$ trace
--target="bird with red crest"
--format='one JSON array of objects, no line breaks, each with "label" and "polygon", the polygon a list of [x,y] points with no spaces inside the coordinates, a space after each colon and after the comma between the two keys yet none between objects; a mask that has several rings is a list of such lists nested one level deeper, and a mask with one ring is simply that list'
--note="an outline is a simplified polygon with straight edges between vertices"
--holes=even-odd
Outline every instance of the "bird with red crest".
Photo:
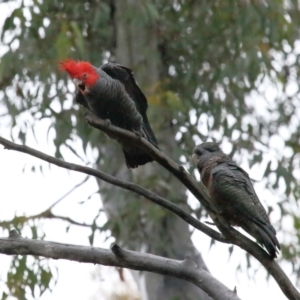
[{"label": "bird with red crest", "polygon": [[[99,68],[97,68],[88,62],[84,61],[77,61],[70,59],[60,62],[60,69],[66,71],[72,79],[76,80],[78,89],[76,96],[76,102],[82,105],[101,119],[108,120],[114,125],[119,127],[136,133],[147,139],[151,143],[158,148],[158,144],[155,136],[151,128],[146,114],[148,106],[147,99],[137,84],[133,75],[131,69],[115,63],[107,63]],[[138,147],[126,142],[122,139],[121,143],[127,166],[133,168],[143,165],[154,160],[150,156]],[[115,137],[110,135],[111,139]]]}]

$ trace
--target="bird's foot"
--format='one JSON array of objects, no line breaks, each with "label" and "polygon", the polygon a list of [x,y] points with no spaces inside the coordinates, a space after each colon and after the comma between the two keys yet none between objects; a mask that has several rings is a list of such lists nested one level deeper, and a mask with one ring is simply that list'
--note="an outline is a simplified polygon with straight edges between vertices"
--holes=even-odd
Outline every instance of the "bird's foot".
[{"label": "bird's foot", "polygon": [[89,124],[101,130],[102,130],[101,127],[103,127],[103,123],[101,122],[104,122],[104,126],[108,127],[109,126],[111,125],[111,121],[108,119],[104,119],[106,120],[101,119],[93,113],[90,111],[86,111],[85,115],[85,121]]},{"label": "bird's foot", "polygon": [[133,130],[134,134],[140,139],[144,136],[142,134],[140,131]]},{"label": "bird's foot", "polygon": [[179,167],[180,172],[188,174],[187,173],[187,172],[185,168],[181,165]]},{"label": "bird's foot", "polygon": [[86,123],[90,124],[95,119],[95,115],[91,112],[90,111],[86,111],[84,115]]},{"label": "bird's foot", "polygon": [[108,127],[112,124],[111,123],[110,119],[105,119],[104,122],[105,122],[105,126]]}]

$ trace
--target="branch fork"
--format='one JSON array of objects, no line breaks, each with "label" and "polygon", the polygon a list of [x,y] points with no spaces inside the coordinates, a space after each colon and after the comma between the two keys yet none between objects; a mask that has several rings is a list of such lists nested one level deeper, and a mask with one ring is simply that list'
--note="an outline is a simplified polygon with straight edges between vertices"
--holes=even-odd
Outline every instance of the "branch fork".
[{"label": "branch fork", "polygon": [[[89,111],[85,116],[87,122],[92,126],[103,131],[110,136],[130,141],[150,155],[157,162],[175,176],[199,201],[207,210],[211,214],[216,216],[214,222],[221,232],[220,233],[199,221],[168,200],[134,183],[125,181],[100,171],[80,165],[69,163],[23,145],[19,145],[7,140],[0,136],[0,143],[7,149],[25,153],[63,168],[91,175],[112,184],[133,192],[169,210],[194,227],[214,239],[224,243],[231,243],[240,247],[256,258],[274,278],[288,299],[300,300],[300,295],[287,276],[276,262],[257,244],[230,226],[222,217],[211,203],[205,187],[188,174],[184,167],[177,164],[145,139],[131,132],[115,126],[111,124],[107,126],[106,122],[98,118]],[[8,239],[0,239],[0,253],[11,254],[29,254],[55,258],[69,259],[68,251],[75,251],[79,256],[82,262],[89,262],[130,268],[131,269],[148,271],[163,274],[167,274],[190,281],[205,291],[214,299],[239,299],[234,293],[222,285],[219,289],[222,293],[218,294],[216,279],[204,270],[195,267],[188,258],[181,262],[155,256],[122,249],[116,244],[112,245],[111,251],[96,248],[68,245],[67,250],[59,253],[54,257],[47,252],[47,248],[43,247],[43,251],[39,249],[24,250],[22,243],[30,241],[31,245],[40,246],[51,242],[29,240],[18,237],[13,231]],[[53,242],[53,249],[67,246]],[[204,273],[211,277],[203,279],[199,279],[199,275]],[[15,245],[6,248],[8,240]],[[105,258],[109,257],[109,261],[101,259],[103,254]],[[151,260],[156,267],[147,264]],[[85,250],[79,253],[78,248]],[[209,284],[213,282],[214,288]],[[164,264],[155,265],[160,262]],[[96,257],[96,253],[101,256]]]}]

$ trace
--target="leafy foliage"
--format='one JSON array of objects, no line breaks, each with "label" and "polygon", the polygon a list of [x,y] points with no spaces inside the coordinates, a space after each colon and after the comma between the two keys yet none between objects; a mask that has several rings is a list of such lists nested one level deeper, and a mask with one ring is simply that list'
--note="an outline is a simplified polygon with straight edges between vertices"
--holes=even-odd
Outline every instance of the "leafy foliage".
[{"label": "leafy foliage", "polygon": [[[129,8],[122,13],[122,19],[133,25],[138,33],[138,27],[153,28],[158,45],[157,52],[144,55],[158,55],[160,80],[148,88],[153,92],[149,96],[151,118],[161,136],[159,142],[163,149],[169,143],[164,137],[165,127],[172,127],[173,136],[179,148],[172,150],[173,159],[184,162],[192,171],[188,159],[194,144],[207,139],[222,142],[238,162],[261,173],[260,181],[277,197],[277,206],[271,199],[267,202],[270,211],[278,211],[282,220],[293,216],[294,230],[276,225],[283,233],[283,258],[292,262],[295,273],[299,273],[300,265],[296,258],[300,255],[299,230],[299,215],[294,212],[294,205],[299,202],[300,128],[300,104],[298,92],[299,54],[298,28],[300,23],[298,1],[239,1],[147,0]],[[80,137],[84,151],[89,145],[99,150],[98,163],[109,170],[114,161],[105,161],[105,146],[108,140],[103,134],[91,129],[82,122],[83,112],[72,100],[74,89],[65,76],[58,71],[57,62],[67,57],[87,60],[96,65],[116,58],[116,11],[118,7],[114,1],[35,1],[24,1],[6,18],[0,39],[8,51],[1,57],[0,72],[0,109],[8,113],[13,137],[25,143],[28,132],[33,132],[43,119],[51,120],[50,130],[55,130],[56,156],[61,156],[61,146],[65,145],[74,152],[72,146]],[[110,220],[105,226],[118,235],[124,228],[118,223]],[[164,213],[154,208],[147,213],[148,217],[162,218]],[[167,180],[159,188],[175,198]],[[131,203],[123,213],[125,218],[129,213],[140,212]],[[154,179],[150,178],[144,185],[151,186]],[[204,216],[205,212],[198,208],[197,215]],[[89,239],[92,244],[95,227]],[[25,271],[26,260],[21,260]],[[141,84],[146,88],[146,79]],[[132,55],[139,56],[133,49]],[[140,70],[138,63],[134,68]]]},{"label": "leafy foliage", "polygon": [[53,277],[52,272],[45,259],[35,258],[34,261],[30,261],[30,257],[24,256],[17,256],[13,258],[13,259],[9,273],[7,275],[7,285],[10,291],[11,295],[15,297],[20,300],[27,299],[26,295],[29,289],[31,294],[33,298],[39,299],[42,294],[48,289],[50,289],[50,282]]}]

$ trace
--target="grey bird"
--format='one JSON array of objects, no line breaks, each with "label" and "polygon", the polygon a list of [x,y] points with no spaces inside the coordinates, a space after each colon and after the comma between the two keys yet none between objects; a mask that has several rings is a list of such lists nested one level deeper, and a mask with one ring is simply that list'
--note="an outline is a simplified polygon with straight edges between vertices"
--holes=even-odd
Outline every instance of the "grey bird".
[{"label": "grey bird", "polygon": [[[82,105],[92,112],[101,119],[108,120],[114,125],[136,133],[145,138],[157,148],[158,144],[155,136],[151,128],[146,114],[148,106],[147,100],[137,84],[133,75],[132,71],[128,68],[118,64],[110,63],[105,64],[99,68],[95,67],[88,62],[69,59],[64,61],[60,65],[61,69],[67,71],[72,79],[79,79],[78,90],[76,97],[76,102]],[[110,134],[110,138],[117,139],[122,146],[127,166],[132,169],[147,163],[153,161],[152,157],[138,147],[123,139],[119,139]]]},{"label": "grey bird", "polygon": [[242,228],[249,234],[255,238],[259,243],[265,247],[272,258],[276,258],[280,246],[276,236],[276,232],[274,228],[271,224],[267,214],[258,197],[254,189],[248,173],[238,166],[222,151],[217,143],[209,142],[205,142],[195,147],[193,151],[193,159],[196,161],[198,170],[201,176],[201,180],[206,187],[210,196],[211,201],[231,226],[238,226]]}]

